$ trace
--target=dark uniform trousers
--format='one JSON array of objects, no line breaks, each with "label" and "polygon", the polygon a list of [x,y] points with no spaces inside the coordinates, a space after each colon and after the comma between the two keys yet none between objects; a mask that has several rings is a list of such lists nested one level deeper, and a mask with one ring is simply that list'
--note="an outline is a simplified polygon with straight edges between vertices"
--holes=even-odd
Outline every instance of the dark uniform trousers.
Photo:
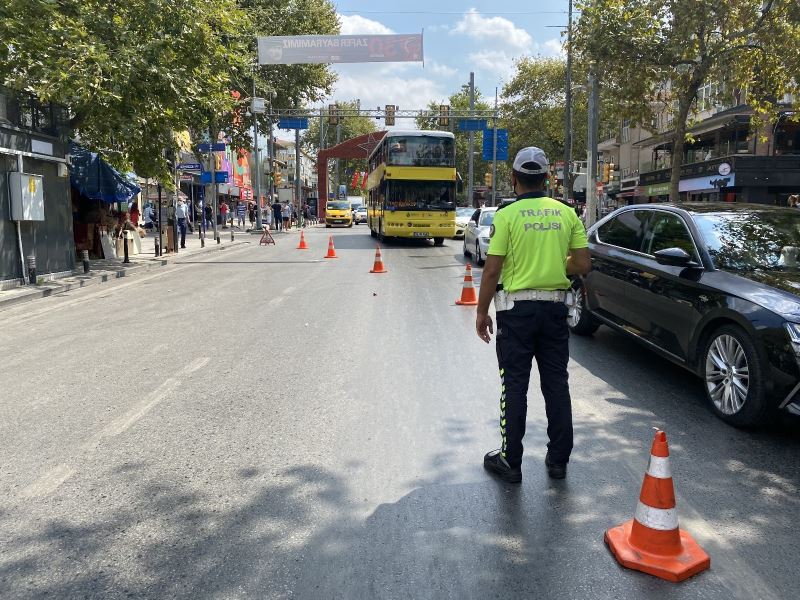
[{"label": "dark uniform trousers", "polygon": [[573,433],[570,396],[568,384],[569,335],[566,304],[559,302],[533,301],[516,301],[512,309],[497,312],[496,348],[501,379],[501,428],[503,456],[511,467],[520,467],[524,448],[522,442],[526,426],[527,398],[532,361],[536,357],[548,423],[547,432],[549,440],[548,447],[551,463],[567,464],[573,445]]}]

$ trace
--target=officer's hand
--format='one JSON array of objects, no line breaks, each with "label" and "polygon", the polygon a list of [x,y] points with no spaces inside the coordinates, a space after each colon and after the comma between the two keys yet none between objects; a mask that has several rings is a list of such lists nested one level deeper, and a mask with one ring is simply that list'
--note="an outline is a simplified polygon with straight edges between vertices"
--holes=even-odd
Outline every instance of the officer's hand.
[{"label": "officer's hand", "polygon": [[491,317],[487,314],[478,314],[476,320],[476,329],[478,337],[486,343],[490,343],[491,339],[490,333],[493,334],[493,322]]}]

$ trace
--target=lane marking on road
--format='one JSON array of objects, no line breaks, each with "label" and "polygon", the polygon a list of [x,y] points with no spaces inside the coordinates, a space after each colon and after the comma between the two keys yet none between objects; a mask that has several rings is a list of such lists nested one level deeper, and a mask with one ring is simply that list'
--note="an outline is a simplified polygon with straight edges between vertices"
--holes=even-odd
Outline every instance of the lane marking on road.
[{"label": "lane marking on road", "polygon": [[41,477],[35,482],[22,490],[21,496],[28,498],[33,498],[48,495],[57,489],[60,485],[74,474],[76,470],[63,463],[58,465]]},{"label": "lane marking on road", "polygon": [[285,298],[284,296],[277,296],[279,297],[272,298],[268,303],[268,307],[272,308],[276,306],[282,302]]},{"label": "lane marking on road", "polygon": [[82,448],[87,450],[94,448],[102,439],[119,435],[136,423],[169,394],[179,387],[185,377],[207,365],[210,361],[210,357],[202,357],[196,359],[179,371],[176,377],[169,378],[128,411],[111,422],[87,441]]}]

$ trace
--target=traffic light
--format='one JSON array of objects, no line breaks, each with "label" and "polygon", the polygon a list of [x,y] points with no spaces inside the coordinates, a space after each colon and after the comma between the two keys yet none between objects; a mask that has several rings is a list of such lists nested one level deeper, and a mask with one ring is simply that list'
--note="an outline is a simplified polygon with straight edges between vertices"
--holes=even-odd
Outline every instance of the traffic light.
[{"label": "traffic light", "polygon": [[491,188],[492,186],[492,174],[488,172],[487,172],[484,177],[484,181],[486,186]]},{"label": "traffic light", "polygon": [[439,108],[438,126],[444,128],[449,127],[449,121],[450,105],[440,105]]},{"label": "traffic light", "polygon": [[276,170],[273,174],[274,185],[277,186],[281,185],[282,181],[282,174],[280,170]]},{"label": "traffic light", "polygon": [[395,117],[396,105],[385,105],[385,126],[391,126],[395,125]]},{"label": "traffic light", "polygon": [[612,183],[614,179],[615,165],[612,161],[612,163],[609,163],[609,177],[608,181]]},{"label": "traffic light", "polygon": [[609,182],[610,174],[610,163],[604,163],[603,166],[602,176],[601,180],[604,184]]},{"label": "traffic light", "polygon": [[338,125],[338,106],[335,104],[330,104],[328,110],[329,124],[334,125]]}]

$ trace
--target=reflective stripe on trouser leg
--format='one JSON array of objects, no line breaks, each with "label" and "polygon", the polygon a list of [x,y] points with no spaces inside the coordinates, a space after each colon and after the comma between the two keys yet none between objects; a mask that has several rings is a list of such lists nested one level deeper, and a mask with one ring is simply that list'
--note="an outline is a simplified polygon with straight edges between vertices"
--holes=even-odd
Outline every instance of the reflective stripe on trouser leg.
[{"label": "reflective stripe on trouser leg", "polygon": [[502,444],[501,445],[501,455],[505,460],[506,456],[507,447],[506,428],[506,414],[505,412],[506,406],[505,385],[504,376],[505,371],[502,367],[499,370],[501,382],[500,413],[500,428]]}]

